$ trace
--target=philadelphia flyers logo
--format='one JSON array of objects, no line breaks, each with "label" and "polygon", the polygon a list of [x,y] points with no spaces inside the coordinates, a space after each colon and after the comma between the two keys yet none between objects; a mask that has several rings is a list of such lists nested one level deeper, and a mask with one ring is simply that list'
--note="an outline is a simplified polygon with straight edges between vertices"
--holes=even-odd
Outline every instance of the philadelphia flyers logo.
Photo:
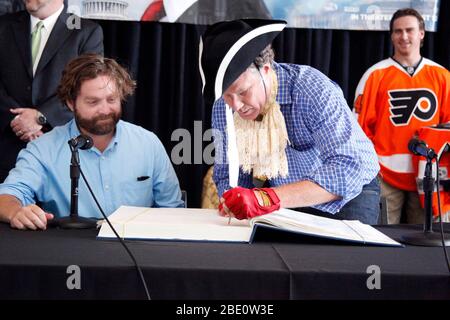
[{"label": "philadelphia flyers logo", "polygon": [[390,119],[394,126],[401,126],[408,125],[413,116],[417,119],[423,121],[431,120],[434,116],[437,110],[437,99],[434,93],[430,89],[420,88],[422,89],[398,90],[394,90],[388,91],[389,96],[390,112],[391,116]]}]

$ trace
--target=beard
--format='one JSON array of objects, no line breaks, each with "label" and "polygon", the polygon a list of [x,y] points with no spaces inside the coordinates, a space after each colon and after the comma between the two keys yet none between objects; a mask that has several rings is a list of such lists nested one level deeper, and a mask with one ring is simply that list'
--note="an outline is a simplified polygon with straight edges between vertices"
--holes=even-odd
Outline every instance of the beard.
[{"label": "beard", "polygon": [[83,129],[87,132],[94,135],[107,135],[114,132],[117,124],[120,119],[122,114],[121,110],[117,112],[112,112],[108,114],[104,115],[100,115],[92,118],[84,118],[78,113],[76,109],[75,110],[74,117],[79,127]]}]

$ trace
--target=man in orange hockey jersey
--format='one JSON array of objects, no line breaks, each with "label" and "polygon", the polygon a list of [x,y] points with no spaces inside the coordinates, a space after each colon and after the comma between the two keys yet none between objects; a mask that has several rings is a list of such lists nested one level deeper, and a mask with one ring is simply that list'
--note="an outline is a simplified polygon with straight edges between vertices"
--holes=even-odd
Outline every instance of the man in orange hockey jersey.
[{"label": "man in orange hockey jersey", "polygon": [[380,174],[382,179],[381,188],[381,195],[387,199],[388,223],[400,223],[402,212],[406,215],[405,220],[409,223],[423,223],[424,210],[420,206],[412,160],[412,155],[408,150],[408,142],[415,135],[417,130],[422,127],[450,121],[450,74],[448,70],[432,61],[421,56],[420,51],[425,34],[424,21],[422,17],[416,10],[408,8],[396,11],[390,22],[390,30],[391,38],[394,48],[394,55],[375,64],[365,72],[356,90],[354,108],[358,121],[367,135],[373,142],[378,155],[381,169]]}]

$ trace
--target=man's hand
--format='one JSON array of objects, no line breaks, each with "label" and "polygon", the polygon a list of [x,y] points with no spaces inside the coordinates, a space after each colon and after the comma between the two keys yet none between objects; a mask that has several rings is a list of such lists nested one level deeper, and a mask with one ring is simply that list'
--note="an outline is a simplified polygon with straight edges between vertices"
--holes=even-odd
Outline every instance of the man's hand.
[{"label": "man's hand", "polygon": [[31,133],[23,134],[20,138],[22,141],[27,142],[34,140],[38,138],[42,135],[44,134],[44,132],[40,130],[34,133]]},{"label": "man's hand", "polygon": [[24,230],[28,229],[35,230],[40,229],[45,230],[47,226],[47,221],[53,219],[53,214],[48,213],[44,212],[41,208],[36,205],[32,204],[21,208],[11,217],[10,222],[11,227],[14,228]]},{"label": "man's hand", "polygon": [[42,129],[42,125],[37,124],[38,110],[31,108],[15,108],[10,110],[10,112],[16,115],[10,124],[13,131],[21,140],[27,142],[37,138],[38,137],[43,134]]},{"label": "man's hand", "polygon": [[[254,217],[272,212],[280,208],[280,201],[274,190],[270,188],[259,188],[248,189],[240,187],[236,187],[227,191],[224,193],[219,206],[219,214],[223,216],[233,216],[240,220],[243,219],[250,219]],[[262,203],[258,201],[257,195],[258,195]]]}]

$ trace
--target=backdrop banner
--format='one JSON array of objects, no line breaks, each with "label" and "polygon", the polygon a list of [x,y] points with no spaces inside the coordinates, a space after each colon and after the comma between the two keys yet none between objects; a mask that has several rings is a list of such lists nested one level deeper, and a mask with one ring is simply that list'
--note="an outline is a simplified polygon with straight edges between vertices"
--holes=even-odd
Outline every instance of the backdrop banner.
[{"label": "backdrop banner", "polygon": [[[284,0],[65,0],[69,12],[74,13],[85,18],[108,20],[149,21],[175,22],[207,25],[218,21],[245,18],[265,18],[282,19],[288,21],[288,27],[295,28],[357,30],[389,30],[389,22],[393,14],[397,9],[409,7],[414,8],[420,12],[425,21],[426,31],[436,31],[437,27],[440,0],[398,0],[394,1],[384,0]],[[12,12],[24,9],[23,0],[0,0],[0,15],[8,12]]]},{"label": "backdrop banner", "polygon": [[[199,24],[210,24],[218,21],[242,18],[267,18],[282,19],[288,21],[288,27],[296,28],[363,30],[389,30],[389,22],[393,14],[397,9],[411,7],[419,11],[424,18],[427,31],[436,31],[440,0],[339,0],[242,0],[144,0],[68,0],[69,11],[86,18],[113,20],[152,21],[175,22]],[[15,2],[11,0],[0,0],[0,3]]]}]

